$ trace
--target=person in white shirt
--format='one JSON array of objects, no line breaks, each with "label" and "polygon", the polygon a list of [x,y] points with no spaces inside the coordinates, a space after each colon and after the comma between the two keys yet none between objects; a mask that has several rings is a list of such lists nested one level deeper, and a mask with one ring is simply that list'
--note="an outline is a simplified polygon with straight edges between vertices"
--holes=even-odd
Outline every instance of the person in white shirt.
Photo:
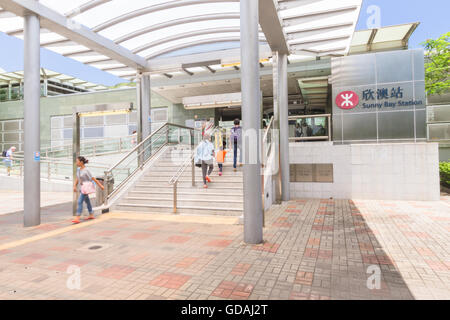
[{"label": "person in white shirt", "polygon": [[210,134],[205,133],[202,141],[197,148],[195,159],[195,163],[201,164],[203,181],[204,183],[204,188],[207,188],[207,182],[212,182],[209,176],[212,172],[214,167],[213,165],[214,153],[214,147],[210,140]]}]

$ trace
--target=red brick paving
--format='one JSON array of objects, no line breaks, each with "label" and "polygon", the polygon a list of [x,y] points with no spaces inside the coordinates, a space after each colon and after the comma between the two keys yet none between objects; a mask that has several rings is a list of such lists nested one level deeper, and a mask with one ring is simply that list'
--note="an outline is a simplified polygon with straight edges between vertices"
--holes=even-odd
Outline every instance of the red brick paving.
[{"label": "red brick paving", "polygon": [[149,284],[153,286],[161,287],[169,289],[178,289],[182,287],[185,283],[191,279],[191,276],[180,274],[166,272],[166,273],[161,274],[150,282]]},{"label": "red brick paving", "polygon": [[135,271],[135,268],[130,267],[126,266],[116,265],[114,265],[110,267],[105,269],[96,275],[98,276],[108,278],[116,279],[118,280],[123,278]]},{"label": "red brick paving", "polygon": [[233,269],[231,272],[232,275],[237,275],[244,276],[247,272],[251,266],[251,264],[242,263],[238,263]]},{"label": "red brick paving", "polygon": [[218,247],[223,248],[229,246],[232,242],[232,240],[216,239],[218,240],[213,240],[206,243],[206,246],[214,247]]},{"label": "red brick paving", "polygon": [[153,234],[141,232],[136,233],[132,234],[129,238],[131,239],[140,240],[144,240],[150,238]]},{"label": "red brick paving", "polygon": [[[0,282],[4,291],[0,290],[0,299],[41,298],[50,299],[68,298],[81,299],[117,299],[155,297],[174,299],[205,299],[212,298],[237,299],[450,299],[449,266],[449,202],[429,202],[430,209],[418,208],[406,202],[398,202],[398,206],[384,205],[378,201],[318,200],[292,201],[267,213],[263,245],[245,245],[242,241],[242,226],[226,225],[209,225],[171,222],[164,223],[153,221],[138,222],[130,219],[125,225],[113,219],[79,229],[82,233],[73,231],[6,250],[0,251]],[[82,265],[82,284],[87,290],[66,292],[64,284],[68,276],[65,272],[55,273],[49,278],[49,270],[63,270],[71,264]],[[380,291],[366,289],[367,268],[373,265],[380,267],[383,278]],[[76,249],[89,243],[101,242],[99,235],[112,236],[107,242],[112,245],[95,253]],[[32,268],[24,268],[21,264],[36,263]],[[18,289],[13,298],[7,291]],[[301,215],[290,213],[286,210],[300,211]],[[174,245],[168,245],[167,240],[173,240]],[[285,223],[293,223],[289,228]]]},{"label": "red brick paving", "polygon": [[74,265],[80,267],[89,263],[89,261],[77,259],[69,259],[64,262],[60,263],[49,268],[52,270],[61,271],[66,271],[69,266]]},{"label": "red brick paving", "polygon": [[175,266],[179,268],[188,268],[198,260],[198,258],[194,257],[186,257],[184,258],[178,262]]},{"label": "red brick paving", "polygon": [[243,283],[239,283],[228,281],[222,281],[217,288],[213,291],[211,295],[216,297],[239,300],[244,299],[248,299],[251,294],[253,289],[253,285]]},{"label": "red brick paving", "polygon": [[30,254],[15,260],[12,262],[19,264],[31,264],[38,260],[43,259],[47,256],[46,255],[40,254]]},{"label": "red brick paving", "polygon": [[121,231],[113,230],[106,230],[102,231],[96,234],[99,236],[111,236],[116,234],[120,232]]},{"label": "red brick paving", "polygon": [[192,237],[178,236],[172,236],[168,238],[167,239],[165,242],[174,243],[179,243],[179,244],[188,242],[191,238]]},{"label": "red brick paving", "polygon": [[295,279],[295,284],[308,285],[308,286],[312,284],[314,273],[310,272],[300,271],[298,272],[297,273]]},{"label": "red brick paving", "polygon": [[271,242],[265,242],[264,244],[260,245],[254,245],[252,248],[253,250],[271,252],[271,253],[275,253],[278,251],[279,245],[280,244],[269,243]]}]

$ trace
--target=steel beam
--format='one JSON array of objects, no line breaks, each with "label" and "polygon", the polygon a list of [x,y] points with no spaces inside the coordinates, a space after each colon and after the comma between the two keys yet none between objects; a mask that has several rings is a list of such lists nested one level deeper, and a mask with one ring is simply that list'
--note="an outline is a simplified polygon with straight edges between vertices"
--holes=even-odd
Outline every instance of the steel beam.
[{"label": "steel beam", "polygon": [[0,0],[0,7],[19,16],[24,16],[32,14],[40,17],[40,23],[41,27],[52,31],[92,50],[100,54],[107,56],[136,70],[148,71],[147,67],[147,63],[144,58],[134,54],[132,52],[108,39],[96,33],[90,29],[80,24],[76,24],[70,19],[54,11],[34,0]]},{"label": "steel beam", "polygon": [[259,23],[272,50],[273,51],[277,51],[284,54],[289,54],[289,47],[286,41],[286,36],[283,30],[283,26],[277,11],[277,0],[259,0]]},{"label": "steel beam", "polygon": [[259,69],[258,8],[259,0],[240,0],[241,53],[241,66],[242,108],[243,132],[243,148],[242,148],[244,163],[243,174],[244,182],[244,241],[249,244],[258,244],[263,242],[263,219],[261,174],[259,129],[261,128],[261,111],[260,107],[261,101]]},{"label": "steel beam", "polygon": [[40,159],[36,158],[36,153],[40,153],[40,95],[41,91],[40,82],[40,24],[39,17],[35,15],[30,14],[24,16],[24,129],[24,227],[30,227],[40,225]]}]

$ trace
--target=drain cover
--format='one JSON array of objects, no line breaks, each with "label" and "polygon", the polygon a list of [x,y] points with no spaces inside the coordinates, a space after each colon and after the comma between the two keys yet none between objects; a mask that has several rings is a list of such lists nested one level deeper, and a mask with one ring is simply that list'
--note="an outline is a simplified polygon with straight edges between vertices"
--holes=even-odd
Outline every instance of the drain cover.
[{"label": "drain cover", "polygon": [[95,251],[96,252],[104,250],[109,248],[113,245],[112,244],[102,243],[88,243],[88,244],[76,250],[80,251],[91,252]]}]

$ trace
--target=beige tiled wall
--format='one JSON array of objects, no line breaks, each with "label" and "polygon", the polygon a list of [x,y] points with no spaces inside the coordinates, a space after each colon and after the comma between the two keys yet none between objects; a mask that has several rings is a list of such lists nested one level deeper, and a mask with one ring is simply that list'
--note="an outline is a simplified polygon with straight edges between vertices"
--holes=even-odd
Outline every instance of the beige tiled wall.
[{"label": "beige tiled wall", "polygon": [[290,143],[290,163],[333,163],[334,169],[334,183],[291,183],[291,198],[337,198],[397,200],[439,200],[438,144],[432,143],[361,144],[345,145],[334,145],[330,142],[318,142],[314,143]]}]

